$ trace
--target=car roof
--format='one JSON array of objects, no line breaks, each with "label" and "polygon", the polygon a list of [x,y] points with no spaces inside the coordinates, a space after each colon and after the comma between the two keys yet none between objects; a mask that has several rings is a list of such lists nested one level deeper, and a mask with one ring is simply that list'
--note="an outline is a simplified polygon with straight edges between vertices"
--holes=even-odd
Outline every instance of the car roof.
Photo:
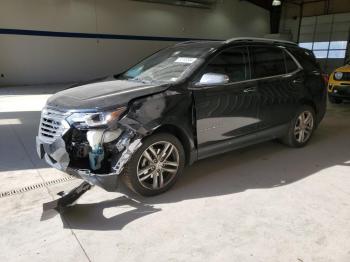
[{"label": "car roof", "polygon": [[233,38],[226,40],[197,40],[182,42],[175,45],[176,46],[205,47],[205,46],[210,47],[217,48],[222,47],[227,45],[231,45],[237,43],[246,43],[244,44],[258,43],[275,45],[292,46],[298,47],[297,43],[296,43],[289,41],[282,40],[276,39],[261,38],[247,37],[235,37],[237,38]]}]

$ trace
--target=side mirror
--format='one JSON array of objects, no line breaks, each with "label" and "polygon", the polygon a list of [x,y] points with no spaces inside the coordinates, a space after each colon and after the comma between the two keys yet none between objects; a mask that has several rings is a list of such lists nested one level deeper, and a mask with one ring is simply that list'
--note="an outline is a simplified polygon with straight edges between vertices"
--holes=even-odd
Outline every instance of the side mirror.
[{"label": "side mirror", "polygon": [[196,85],[198,86],[205,85],[212,85],[225,84],[229,82],[229,78],[228,76],[224,74],[211,73],[207,73],[203,75],[200,80]]}]

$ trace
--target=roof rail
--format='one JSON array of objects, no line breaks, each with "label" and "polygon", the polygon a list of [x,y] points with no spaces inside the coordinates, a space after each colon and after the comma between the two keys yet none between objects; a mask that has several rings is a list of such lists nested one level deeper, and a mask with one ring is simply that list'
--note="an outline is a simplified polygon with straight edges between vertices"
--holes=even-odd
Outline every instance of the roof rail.
[{"label": "roof rail", "polygon": [[186,44],[195,43],[201,41],[199,40],[190,40],[181,42],[175,44],[175,46]]},{"label": "roof rail", "polygon": [[209,42],[221,42],[224,40],[210,39],[192,39],[194,40],[190,40],[177,43],[174,45],[177,46],[184,45],[194,43]]},{"label": "roof rail", "polygon": [[271,43],[284,44],[297,45],[297,43],[289,41],[276,39],[261,38],[249,37],[235,37],[237,38],[232,38],[225,41],[224,43],[226,44],[234,42],[243,41],[251,41],[262,42]]}]

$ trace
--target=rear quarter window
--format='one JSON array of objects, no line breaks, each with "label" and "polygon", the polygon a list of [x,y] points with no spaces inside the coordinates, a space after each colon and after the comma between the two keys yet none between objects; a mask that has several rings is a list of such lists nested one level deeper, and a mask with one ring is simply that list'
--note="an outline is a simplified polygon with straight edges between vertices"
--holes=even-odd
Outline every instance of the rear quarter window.
[{"label": "rear quarter window", "polygon": [[291,48],[289,49],[288,49],[292,54],[298,61],[300,64],[307,72],[320,71],[320,69],[318,65],[315,57],[312,52],[305,49],[297,48]]}]

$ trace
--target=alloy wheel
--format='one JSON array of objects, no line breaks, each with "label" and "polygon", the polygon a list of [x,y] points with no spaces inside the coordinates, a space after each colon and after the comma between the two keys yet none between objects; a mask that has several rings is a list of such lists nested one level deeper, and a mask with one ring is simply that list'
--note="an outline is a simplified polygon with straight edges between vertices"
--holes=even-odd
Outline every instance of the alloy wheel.
[{"label": "alloy wheel", "polygon": [[297,142],[301,144],[306,142],[311,136],[313,129],[314,125],[314,121],[313,114],[309,111],[303,111],[298,117],[295,126],[294,131],[294,135]]},{"label": "alloy wheel", "polygon": [[165,141],[160,141],[151,145],[143,152],[138,161],[137,170],[137,177],[141,185],[146,188],[156,190],[164,188],[167,185],[174,179],[178,171],[179,165],[179,154],[178,150],[172,143]]}]

